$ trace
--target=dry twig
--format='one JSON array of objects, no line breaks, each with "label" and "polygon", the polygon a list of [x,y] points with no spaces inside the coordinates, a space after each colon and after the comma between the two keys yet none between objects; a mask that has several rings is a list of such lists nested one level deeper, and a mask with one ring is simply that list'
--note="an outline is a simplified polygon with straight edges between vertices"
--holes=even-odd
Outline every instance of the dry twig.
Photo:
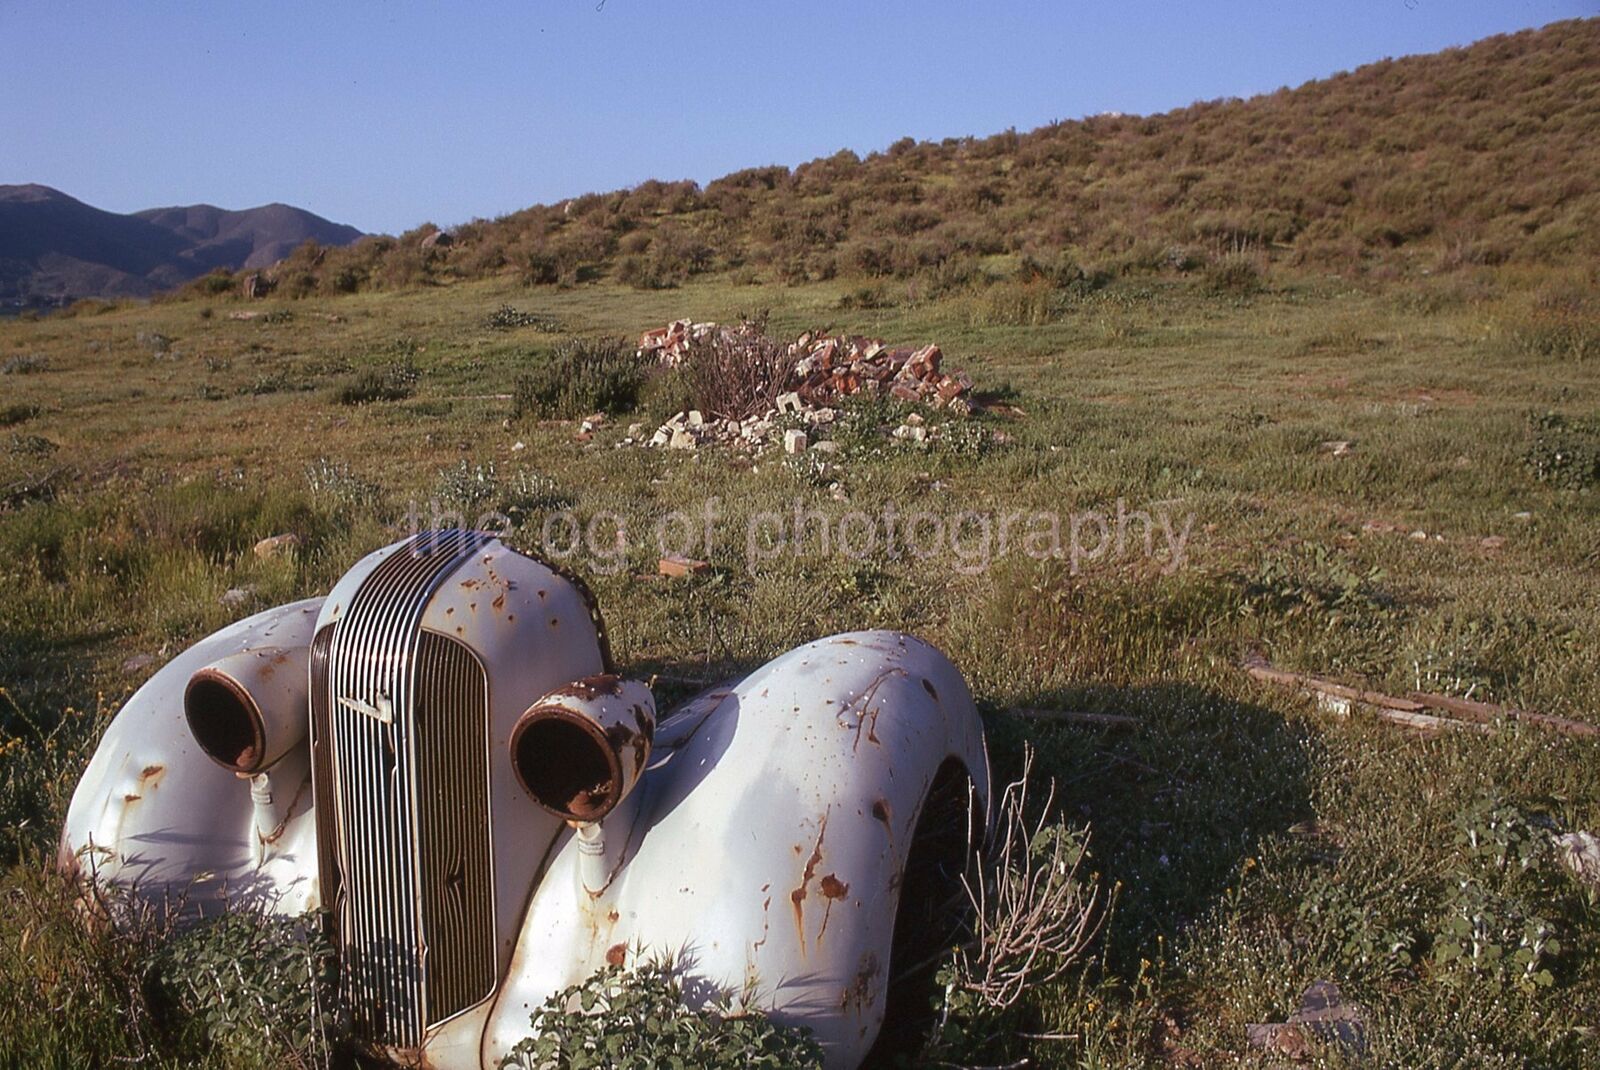
[{"label": "dry twig", "polygon": [[1020,777],[1005,788],[998,803],[995,830],[987,846],[976,853],[977,878],[962,880],[973,909],[973,938],[956,955],[957,984],[994,1009],[1010,1008],[1031,987],[1049,983],[1062,977],[1099,932],[1101,891],[1096,881],[1080,879],[1080,868],[1086,855],[1083,845],[1050,824],[1055,791],[1053,782],[1044,804],[1031,819],[1028,795],[1034,757],[1029,750]]}]

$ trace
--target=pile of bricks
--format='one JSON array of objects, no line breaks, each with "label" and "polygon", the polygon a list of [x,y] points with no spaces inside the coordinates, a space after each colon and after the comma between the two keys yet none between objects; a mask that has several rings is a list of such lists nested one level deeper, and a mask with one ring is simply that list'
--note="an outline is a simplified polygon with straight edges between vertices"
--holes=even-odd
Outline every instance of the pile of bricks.
[{"label": "pile of bricks", "polygon": [[[852,396],[884,397],[936,407],[958,416],[970,415],[975,407],[971,400],[972,380],[963,372],[948,374],[941,370],[942,355],[938,346],[891,348],[879,339],[807,331],[788,347],[795,364],[774,409],[739,421],[696,410],[679,412],[649,435],[642,425],[633,425],[619,445],[639,445],[690,450],[713,444],[736,446],[753,452],[780,445],[786,454],[831,453],[838,448],[828,435],[840,402]],[[749,329],[683,319],[644,333],[639,341],[638,353],[671,368],[683,364],[695,343],[717,332],[729,333]],[[932,438],[921,417],[913,414],[894,431],[892,437],[920,443]]]},{"label": "pile of bricks", "polygon": [[806,432],[793,427],[781,429],[777,426],[779,417],[785,413],[795,413],[813,432],[834,422],[838,413],[832,408],[803,406],[797,394],[789,393],[779,398],[780,408],[742,421],[709,417],[697,410],[678,413],[656,429],[653,435],[645,438],[642,425],[631,425],[623,445],[638,444],[676,449],[694,449],[704,445],[720,444],[738,446],[755,452],[780,441],[789,454],[804,452],[809,444],[829,450],[836,448],[831,443],[811,442]]},{"label": "pile of bricks", "polygon": [[[974,407],[971,400],[972,380],[963,372],[948,374],[941,371],[942,354],[938,346],[889,348],[882,340],[856,336],[838,336],[820,332],[806,332],[790,345],[790,352],[798,357],[790,386],[805,408],[828,407],[851,395],[884,396],[950,410],[958,415],[969,415]],[[653,356],[664,365],[677,366],[685,360],[693,342],[716,332],[735,329],[708,322],[698,323],[685,319],[643,333],[637,347],[641,356]]]},{"label": "pile of bricks", "polygon": [[974,410],[970,398],[973,382],[964,372],[941,373],[942,352],[938,346],[931,344],[919,349],[887,347],[880,339],[805,334],[795,342],[795,350],[804,354],[796,366],[796,393],[809,405],[826,405],[856,394],[892,397],[906,402],[923,403],[936,408],[947,408],[959,415],[968,415]]},{"label": "pile of bricks", "polygon": [[666,326],[646,331],[639,340],[638,353],[642,356],[653,355],[663,365],[674,367],[682,363],[687,354],[691,341],[705,337],[719,326],[714,323],[694,323],[688,319],[674,321]]}]

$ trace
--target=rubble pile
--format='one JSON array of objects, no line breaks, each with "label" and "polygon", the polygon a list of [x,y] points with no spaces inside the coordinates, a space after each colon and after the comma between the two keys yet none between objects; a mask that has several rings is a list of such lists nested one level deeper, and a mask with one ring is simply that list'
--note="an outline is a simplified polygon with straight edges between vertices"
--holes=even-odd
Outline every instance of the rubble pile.
[{"label": "rubble pile", "polygon": [[[804,453],[808,445],[823,446],[822,441],[811,442],[813,436],[793,424],[800,421],[812,430],[833,423],[838,415],[834,408],[804,405],[797,393],[791,392],[778,397],[779,408],[742,421],[712,417],[696,409],[677,413],[646,438],[643,425],[630,425],[624,444],[639,444],[677,449],[692,449],[711,444],[735,445],[758,451],[771,443],[781,443],[788,454]],[[794,420],[779,420],[790,412],[796,415]]]},{"label": "rubble pile", "polygon": [[639,340],[638,351],[639,356],[654,356],[663,366],[674,367],[680,365],[686,357],[692,340],[702,339],[720,327],[714,323],[694,323],[687,319],[674,321],[666,326],[646,331]]},{"label": "rubble pile", "polygon": [[[963,372],[948,374],[941,371],[942,353],[937,345],[889,348],[882,340],[856,336],[838,336],[819,331],[803,333],[788,349],[798,358],[789,384],[805,408],[833,405],[851,395],[883,396],[945,409],[962,416],[972,413],[972,380]],[[679,366],[686,359],[693,343],[718,332],[731,334],[740,328],[682,319],[644,333],[639,340],[638,355],[651,356],[667,367]]]},{"label": "rubble pile", "polygon": [[[789,345],[789,354],[798,359],[775,409],[742,422],[697,411],[676,414],[645,441],[650,445],[689,450],[714,440],[760,447],[773,435],[773,423],[789,412],[809,426],[834,422],[834,406],[849,397],[883,397],[945,409],[956,416],[971,416],[973,381],[962,371],[947,373],[940,368],[944,357],[936,344],[920,348],[888,346],[879,338],[808,331]],[[638,341],[638,356],[652,358],[670,369],[683,364],[694,344],[718,333],[730,335],[743,328],[676,319],[667,325],[644,332]],[[784,437],[784,449],[797,454],[792,424]]]},{"label": "rubble pile", "polygon": [[936,408],[946,408],[958,415],[969,415],[973,408],[970,398],[973,382],[963,371],[945,375],[940,369],[943,354],[935,343],[918,349],[886,347],[880,339],[823,337],[813,339],[803,334],[796,346],[805,354],[796,365],[796,376],[801,379],[797,391],[809,403],[829,403],[859,393],[871,396],[885,395],[903,401],[928,404]]}]

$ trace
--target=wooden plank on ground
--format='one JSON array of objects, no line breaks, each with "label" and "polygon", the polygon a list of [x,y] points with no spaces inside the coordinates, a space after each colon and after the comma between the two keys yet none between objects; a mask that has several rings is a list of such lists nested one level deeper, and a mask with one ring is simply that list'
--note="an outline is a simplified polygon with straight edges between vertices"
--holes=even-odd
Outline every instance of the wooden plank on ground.
[{"label": "wooden plank on ground", "polygon": [[1449,730],[1465,730],[1490,733],[1494,730],[1492,725],[1440,717],[1408,710],[1397,709],[1354,700],[1311,689],[1307,689],[1320,708],[1341,717],[1347,717],[1358,711],[1372,716],[1382,721],[1419,732],[1430,733]]},{"label": "wooden plank on ground", "polygon": [[1576,737],[1600,737],[1600,726],[1511,707],[1448,696],[1413,691],[1409,697],[1429,708],[1443,710],[1479,723],[1491,723],[1503,719],[1523,721]]},{"label": "wooden plank on ground", "polygon": [[1427,708],[1423,703],[1381,693],[1348,687],[1323,678],[1275,669],[1266,665],[1252,664],[1246,666],[1246,671],[1256,679],[1284,686],[1296,686],[1342,699],[1405,712],[1419,713]]},{"label": "wooden plank on ground", "polygon": [[1380,719],[1390,723],[1424,732],[1449,731],[1473,731],[1488,734],[1495,730],[1492,725],[1469,721],[1465,721],[1409,711],[1374,706],[1369,709]]}]

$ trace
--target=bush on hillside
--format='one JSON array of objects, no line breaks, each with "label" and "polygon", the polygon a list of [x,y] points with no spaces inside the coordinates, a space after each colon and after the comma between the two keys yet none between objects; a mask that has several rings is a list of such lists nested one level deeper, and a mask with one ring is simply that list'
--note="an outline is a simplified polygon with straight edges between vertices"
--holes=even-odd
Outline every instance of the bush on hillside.
[{"label": "bush on hillside", "polygon": [[1209,264],[1204,273],[1204,287],[1213,294],[1244,295],[1254,294],[1264,289],[1263,273],[1253,259],[1241,255],[1231,255]]}]

